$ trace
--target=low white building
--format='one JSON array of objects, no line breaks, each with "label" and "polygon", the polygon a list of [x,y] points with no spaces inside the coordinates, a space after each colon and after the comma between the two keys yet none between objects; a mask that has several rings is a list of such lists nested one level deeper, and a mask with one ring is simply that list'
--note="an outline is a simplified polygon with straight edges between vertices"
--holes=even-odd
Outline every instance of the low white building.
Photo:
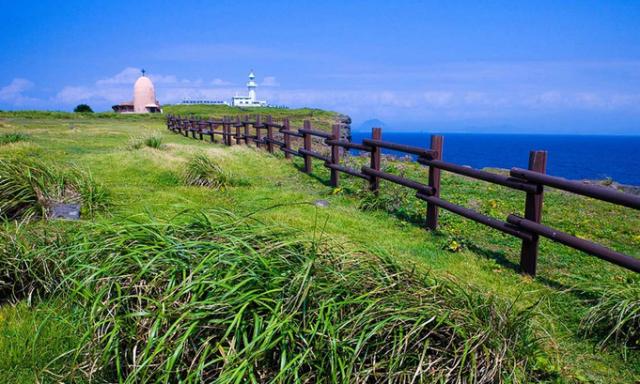
[{"label": "low white building", "polygon": [[180,102],[181,105],[228,105],[230,104],[226,101],[215,100],[195,99],[185,99]]},{"label": "low white building", "polygon": [[239,96],[237,95],[232,98],[232,106],[243,107],[264,107],[268,105],[267,101],[263,100],[256,100],[256,89],[257,85],[255,81],[255,76],[252,69],[249,75],[249,80],[247,83],[248,92],[248,96]]}]

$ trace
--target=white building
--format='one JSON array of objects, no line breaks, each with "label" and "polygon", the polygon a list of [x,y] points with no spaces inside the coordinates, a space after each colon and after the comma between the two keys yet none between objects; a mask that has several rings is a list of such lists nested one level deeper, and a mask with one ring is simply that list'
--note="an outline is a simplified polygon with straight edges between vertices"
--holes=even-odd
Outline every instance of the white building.
[{"label": "white building", "polygon": [[180,102],[181,105],[228,105],[230,104],[226,101],[216,100],[194,99],[185,99]]},{"label": "white building", "polygon": [[256,100],[256,90],[257,85],[255,81],[255,76],[252,69],[249,75],[249,80],[247,83],[248,92],[248,96],[234,96],[232,99],[232,106],[243,107],[264,107],[268,105],[267,101],[261,100]]}]

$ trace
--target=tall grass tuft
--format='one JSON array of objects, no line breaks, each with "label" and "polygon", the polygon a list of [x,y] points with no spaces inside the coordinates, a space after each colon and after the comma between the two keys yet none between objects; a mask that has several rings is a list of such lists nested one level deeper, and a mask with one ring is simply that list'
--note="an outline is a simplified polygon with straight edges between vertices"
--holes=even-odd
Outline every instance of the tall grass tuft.
[{"label": "tall grass tuft", "polygon": [[95,180],[92,173],[86,169],[73,164],[67,171],[73,190],[74,188],[79,195],[81,200],[83,213],[91,217],[101,211],[106,212],[111,201],[111,197],[108,190],[100,183]]},{"label": "tall grass tuft", "polygon": [[289,230],[247,220],[225,212],[192,215],[169,223],[111,225],[82,235],[63,252],[84,262],[65,282],[87,314],[88,334],[77,352],[78,368],[90,379],[131,383],[144,382],[266,382],[347,383],[470,382],[485,383],[526,381],[536,377],[533,361],[540,354],[528,312],[449,282],[405,270],[389,258],[349,252],[338,245],[293,239]]},{"label": "tall grass tuft", "polygon": [[162,149],[163,147],[162,141],[162,137],[158,135],[153,135],[144,139],[144,144],[148,147],[156,149]]},{"label": "tall grass tuft", "polygon": [[230,183],[231,177],[219,164],[205,154],[197,154],[188,160],[183,175],[183,180],[186,185],[207,187],[215,189],[220,189],[224,190]]},{"label": "tall grass tuft", "polygon": [[606,287],[602,287],[590,290],[597,294],[599,298],[595,305],[591,306],[581,323],[581,327],[588,335],[595,336],[600,339],[599,343],[601,347],[610,342],[618,343],[627,348],[640,349],[640,287],[637,280],[623,284],[619,284]]},{"label": "tall grass tuft", "polygon": [[57,251],[63,243],[60,235],[50,230],[46,232],[35,229],[26,230],[23,223],[18,222],[12,223],[0,223],[0,304],[6,301],[14,303],[23,298],[41,297],[54,291],[64,275],[62,266],[63,259]]},{"label": "tall grass tuft", "polygon": [[86,211],[92,214],[99,209],[105,208],[108,203],[108,195],[105,189],[94,180],[90,173],[74,166],[69,169],[60,168],[41,160],[29,158],[21,158],[17,159],[0,159],[0,219],[29,219],[35,217],[46,217],[55,203],[81,203]]},{"label": "tall grass tuft", "polygon": [[148,135],[150,136],[130,137],[130,138],[126,146],[127,150],[136,150],[141,149],[146,146],[155,149],[164,149],[164,146],[162,142],[162,137],[159,135]]},{"label": "tall grass tuft", "polygon": [[137,150],[142,148],[145,146],[144,142],[144,138],[140,137],[130,137],[127,143],[126,148],[129,150]]},{"label": "tall grass tuft", "polygon": [[23,141],[25,141],[29,139],[29,135],[22,133],[16,132],[14,133],[8,133],[0,134],[0,145],[1,145],[18,142]]}]

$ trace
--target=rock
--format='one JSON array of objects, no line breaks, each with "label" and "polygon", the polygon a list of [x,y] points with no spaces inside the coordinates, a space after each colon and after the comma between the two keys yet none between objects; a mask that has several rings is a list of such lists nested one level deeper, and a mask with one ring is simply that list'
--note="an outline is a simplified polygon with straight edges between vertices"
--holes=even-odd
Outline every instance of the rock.
[{"label": "rock", "polygon": [[81,204],[76,204],[55,203],[51,208],[49,215],[50,219],[56,219],[79,220],[80,218],[80,214]]},{"label": "rock", "polygon": [[319,199],[315,201],[314,200],[314,204],[319,207],[325,208],[329,206],[329,202],[327,200]]},{"label": "rock", "polygon": [[349,141],[351,141],[352,136],[351,133],[351,125],[352,121],[349,115],[340,114],[336,116],[336,123],[341,125],[341,139]]}]

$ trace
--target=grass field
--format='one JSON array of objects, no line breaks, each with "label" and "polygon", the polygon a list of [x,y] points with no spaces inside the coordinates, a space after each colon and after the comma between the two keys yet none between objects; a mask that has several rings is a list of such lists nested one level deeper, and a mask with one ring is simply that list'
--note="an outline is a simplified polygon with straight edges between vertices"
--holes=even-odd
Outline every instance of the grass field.
[{"label": "grass field", "polygon": [[[0,121],[0,160],[36,161],[56,168],[55,172],[74,174],[58,194],[96,202],[79,222],[55,220],[4,220],[0,232],[0,374],[5,382],[162,382],[213,380],[220,382],[431,382],[435,381],[632,383],[640,380],[638,277],[626,270],[542,239],[537,279],[518,274],[519,241],[443,211],[440,230],[432,234],[422,228],[425,206],[406,191],[382,181],[380,197],[370,197],[363,182],[343,176],[341,189],[327,187],[328,171],[316,162],[312,176],[298,172],[301,163],[242,146],[225,147],[189,139],[167,131],[162,117],[3,112]],[[545,194],[544,222],[581,237],[595,240],[640,258],[640,213],[553,190]],[[442,197],[502,219],[509,213],[521,213],[524,197],[517,191],[444,174]],[[426,170],[414,164],[385,159],[383,167],[395,173],[426,179]],[[281,115],[312,116],[328,127],[335,115],[324,111],[278,111]],[[166,111],[185,114],[193,111],[177,106]],[[313,203],[320,198],[329,202],[328,208]],[[351,158],[347,161],[357,166],[363,159]]]}]

